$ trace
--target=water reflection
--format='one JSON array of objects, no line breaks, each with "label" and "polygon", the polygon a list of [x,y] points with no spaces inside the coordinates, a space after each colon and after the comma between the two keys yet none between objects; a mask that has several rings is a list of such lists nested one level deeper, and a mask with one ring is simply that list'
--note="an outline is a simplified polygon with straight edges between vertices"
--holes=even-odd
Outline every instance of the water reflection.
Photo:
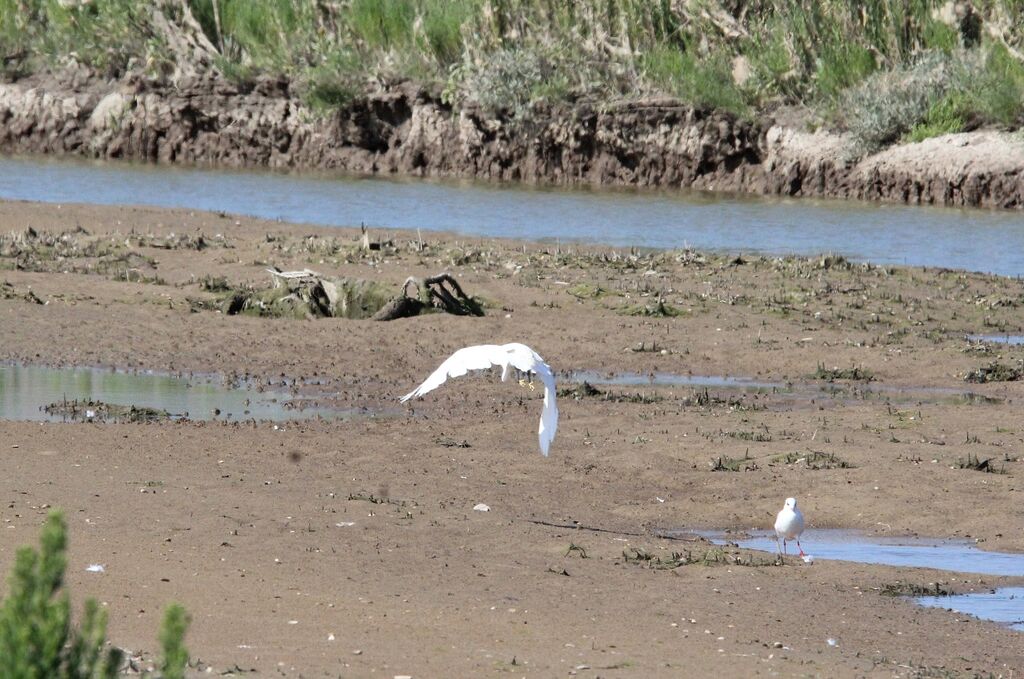
[{"label": "water reflection", "polygon": [[276,420],[302,419],[319,416],[338,417],[349,413],[317,407],[296,409],[301,404],[285,392],[256,392],[252,390],[225,386],[212,377],[186,378],[149,372],[131,373],[95,368],[56,368],[20,365],[0,365],[0,420],[63,421],[66,415],[44,412],[44,406],[65,401],[90,401],[167,411],[173,417],[185,417],[198,420],[216,419],[227,420]]},{"label": "water reflection", "polygon": [[589,370],[576,370],[564,373],[560,378],[567,381],[579,383],[586,382],[595,385],[624,386],[669,386],[714,387],[737,389],[763,390],[780,389],[787,387],[784,383],[759,381],[748,378],[716,375],[694,375],[660,372],[644,374],[628,372],[606,373]]}]

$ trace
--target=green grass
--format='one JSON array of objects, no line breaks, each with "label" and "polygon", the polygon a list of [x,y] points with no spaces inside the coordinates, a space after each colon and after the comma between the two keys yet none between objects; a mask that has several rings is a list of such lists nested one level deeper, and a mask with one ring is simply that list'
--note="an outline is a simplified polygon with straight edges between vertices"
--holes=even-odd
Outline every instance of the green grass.
[{"label": "green grass", "polygon": [[970,101],[960,92],[948,94],[931,105],[922,121],[916,124],[907,135],[907,140],[915,143],[929,138],[962,131],[971,112]]},{"label": "green grass", "polygon": [[[115,75],[124,71],[133,57],[145,59],[151,50],[159,49],[159,40],[153,35],[148,42],[137,28],[145,21],[146,10],[144,4],[128,0],[96,0],[82,5],[70,4],[66,6],[57,0],[0,0],[0,56],[4,57],[4,71],[26,72],[31,70],[31,60],[43,54],[58,58],[73,54],[80,60],[108,75]],[[23,54],[25,58],[12,61],[9,56]]]},{"label": "green grass", "polygon": [[984,74],[971,90],[976,112],[985,118],[1009,126],[1020,126],[1024,112],[1024,64],[1009,53],[1004,45],[996,43],[989,51],[985,60]]},{"label": "green grass", "polygon": [[660,46],[641,56],[639,65],[642,76],[658,88],[694,105],[727,110],[739,114],[747,114],[749,107],[745,95],[734,82],[729,57],[723,53],[715,54],[701,59],[679,49],[669,46]]},{"label": "green grass", "polygon": [[[329,3],[316,0],[188,0],[162,6],[167,20],[213,47],[216,67],[234,82],[250,83],[262,75],[284,76],[313,109],[326,112],[348,105],[372,84],[413,80],[439,91],[452,106],[479,105],[492,113],[526,119],[553,106],[669,95],[684,103],[751,116],[783,103],[813,109],[827,124],[852,130],[863,154],[902,139],[918,140],[987,122],[1016,129],[1024,120],[1024,66],[1018,53],[1003,45],[1021,45],[1024,4],[1016,0],[987,0],[974,6],[977,21],[948,25],[940,20],[942,0],[762,0],[746,3],[623,0],[351,0]],[[166,75],[179,62],[153,18],[153,5],[132,0],[97,0],[66,5],[58,0],[0,0],[0,72],[10,79],[75,59],[112,78],[133,70]]]},{"label": "green grass", "polygon": [[964,130],[970,121],[981,121],[995,123],[1009,127],[1019,127],[1022,121],[1024,96],[1024,65],[1010,54],[1006,47],[998,43],[991,46],[982,59],[975,62],[963,79],[963,87],[934,101],[919,122],[913,126],[907,136],[908,141],[915,142],[932,137]]}]

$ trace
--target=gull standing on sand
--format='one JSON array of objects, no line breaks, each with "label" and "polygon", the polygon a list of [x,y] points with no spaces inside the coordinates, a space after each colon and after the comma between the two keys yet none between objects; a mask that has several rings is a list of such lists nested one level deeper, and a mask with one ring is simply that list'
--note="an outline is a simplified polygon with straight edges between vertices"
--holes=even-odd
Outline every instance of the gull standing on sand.
[{"label": "gull standing on sand", "polygon": [[778,546],[781,538],[780,552],[786,554],[786,540],[795,540],[799,550],[799,556],[804,557],[805,555],[800,544],[799,537],[803,532],[805,524],[803,514],[797,507],[797,500],[791,497],[786,499],[783,509],[778,514],[774,526]]},{"label": "gull standing on sand", "polygon": [[544,385],[544,398],[538,433],[541,452],[546,457],[557,429],[558,414],[554,376],[550,368],[536,352],[520,342],[501,345],[481,345],[468,347],[458,350],[442,363],[420,386],[399,400],[404,403],[410,399],[420,397],[441,385],[450,377],[461,377],[471,370],[483,370],[495,366],[502,366],[501,381],[506,381],[510,368],[514,368],[518,373],[525,374],[526,378],[519,379],[519,384],[534,389],[530,376],[536,373]]}]

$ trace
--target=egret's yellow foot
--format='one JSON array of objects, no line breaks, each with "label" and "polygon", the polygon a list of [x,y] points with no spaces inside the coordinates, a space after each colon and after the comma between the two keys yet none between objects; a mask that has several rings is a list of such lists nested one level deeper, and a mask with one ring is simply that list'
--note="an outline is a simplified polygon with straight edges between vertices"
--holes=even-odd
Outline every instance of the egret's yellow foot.
[{"label": "egret's yellow foot", "polygon": [[518,382],[520,386],[527,387],[532,391],[535,391],[535,385],[531,382],[527,381],[525,378],[521,378]]}]

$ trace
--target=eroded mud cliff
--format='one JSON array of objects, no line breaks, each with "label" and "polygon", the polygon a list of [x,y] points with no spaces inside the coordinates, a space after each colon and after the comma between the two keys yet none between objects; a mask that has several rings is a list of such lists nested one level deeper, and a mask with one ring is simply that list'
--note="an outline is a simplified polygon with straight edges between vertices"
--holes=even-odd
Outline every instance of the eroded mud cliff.
[{"label": "eroded mud cliff", "polygon": [[1024,208],[1024,143],[1019,136],[994,131],[949,135],[910,145],[897,146],[855,162],[845,161],[843,137],[821,132],[813,134],[767,121],[752,122],[663,100],[541,111],[530,124],[519,124],[472,109],[453,110],[438,97],[410,83],[384,90],[327,116],[316,115],[294,97],[285,81],[263,81],[243,89],[214,76],[197,77],[173,86],[157,85],[139,78],[104,83],[81,72],[60,76],[39,76],[0,85],[0,150],[7,153],[42,153],[208,165],[324,169],[360,172],[570,184],[657,186],[784,195],[872,199],[919,204]]}]

